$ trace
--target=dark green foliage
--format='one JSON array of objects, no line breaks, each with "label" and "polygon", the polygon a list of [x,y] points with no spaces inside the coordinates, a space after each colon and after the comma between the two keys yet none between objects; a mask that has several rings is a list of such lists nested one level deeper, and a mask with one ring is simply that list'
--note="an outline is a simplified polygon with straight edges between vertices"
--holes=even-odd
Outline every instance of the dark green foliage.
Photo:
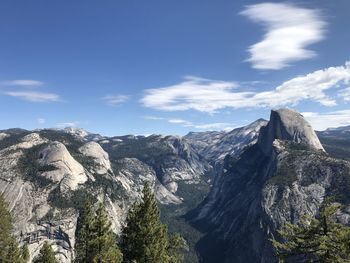
[{"label": "dark green foliage", "polygon": [[90,245],[89,241],[92,240],[92,228],[94,216],[91,203],[88,198],[84,205],[84,209],[80,211],[80,213],[77,224],[76,240],[75,249],[76,257],[75,262],[79,263],[83,263],[91,261],[93,256],[93,250]]},{"label": "dark green foliage", "polygon": [[[267,183],[269,184],[281,186],[291,186],[297,179],[296,171],[297,167],[296,166],[304,159],[310,156],[310,155],[319,156],[320,158],[326,155],[321,151],[315,150],[304,144],[298,143],[289,142],[285,141],[283,145],[288,153],[280,163],[276,170],[275,174],[269,179]],[[309,179],[311,178],[303,178],[303,180]],[[313,173],[310,174],[312,177]]]},{"label": "dark green foliage", "polygon": [[301,219],[300,223],[295,225],[290,223],[287,223],[282,230],[278,231],[281,237],[282,241],[272,240],[273,245],[276,250],[276,254],[282,263],[283,261],[290,259],[298,260],[296,262],[312,262],[335,263],[341,263],[350,262],[350,228],[336,222],[335,217],[336,212],[340,209],[340,205],[332,204],[328,198],[320,207],[319,215],[314,218],[308,217],[306,216]]},{"label": "dark green foliage", "polygon": [[39,255],[33,259],[33,263],[59,263],[59,262],[55,257],[55,253],[52,249],[52,247],[47,243],[49,242],[45,242],[40,250],[40,251]]},{"label": "dark green foliage", "polygon": [[5,139],[0,140],[0,150],[4,149],[12,145],[17,144],[18,144],[25,135],[29,134],[29,132],[25,130],[18,129],[17,131],[13,130],[6,130],[0,131],[0,132],[4,132],[10,135],[10,136],[3,138]]},{"label": "dark green foliage", "polygon": [[115,234],[111,231],[111,224],[108,218],[108,216],[103,205],[100,203],[95,216],[92,226],[92,238],[89,243],[92,248],[94,248],[93,252],[93,262],[103,263],[102,262],[118,263],[122,262],[122,255],[116,245],[116,238]]},{"label": "dark green foliage", "polygon": [[45,187],[52,183],[52,181],[40,175],[41,172],[55,170],[55,167],[50,165],[45,166],[41,166],[38,162],[40,156],[40,152],[47,144],[41,144],[28,149],[25,149],[22,157],[18,161],[18,166],[17,166],[25,180],[32,182],[36,187]]},{"label": "dark green foliage", "polygon": [[175,263],[180,261],[181,257],[180,252],[185,244],[177,238],[168,238],[167,228],[160,220],[160,213],[154,196],[150,187],[146,184],[143,190],[143,199],[141,203],[135,203],[130,210],[127,219],[127,226],[123,229],[122,234],[121,247],[123,254],[125,263],[130,263],[134,262],[143,263]]},{"label": "dark green foliage", "polygon": [[350,160],[350,138],[349,133],[345,133],[337,132],[329,134],[327,134],[323,132],[318,132],[318,136],[321,142],[327,153],[336,158],[345,159]]},{"label": "dark green foliage", "polygon": [[11,215],[9,211],[8,206],[2,194],[0,194],[0,252],[0,262],[23,263],[28,262],[28,252],[27,247],[20,248],[18,243],[12,233],[13,228]]},{"label": "dark green foliage", "polygon": [[59,130],[55,131],[56,130],[43,130],[39,132],[40,136],[47,139],[51,141],[58,141],[65,145],[69,152],[73,153],[78,152],[78,150],[84,143],[84,142],[75,137],[73,134],[64,132]]},{"label": "dark green foliage", "polygon": [[295,173],[295,168],[292,163],[287,161],[283,161],[278,168],[274,176],[269,179],[268,183],[275,185],[282,186],[288,186],[292,185],[293,182],[297,180],[296,171]]},{"label": "dark green foliage", "polygon": [[342,162],[336,162],[338,163],[334,163],[331,167],[333,171],[332,172],[333,174],[331,182],[331,186],[327,189],[327,195],[333,196],[335,199],[335,201],[345,204],[350,204],[350,170],[348,165]]},{"label": "dark green foliage", "polygon": [[111,159],[119,159],[128,157],[131,158],[136,158],[141,160],[145,160],[151,157],[151,158],[155,159],[162,158],[169,154],[173,154],[173,151],[165,142],[167,138],[159,138],[158,136],[150,137],[143,137],[141,136],[136,139],[134,138],[129,138],[126,136],[120,137],[123,141],[118,143],[117,146],[111,149],[107,149],[110,155]]},{"label": "dark green foliage", "polygon": [[106,212],[104,206],[100,203],[95,216],[93,212],[91,203],[87,200],[83,211],[81,211],[77,228],[77,240],[75,249],[76,251],[76,257],[75,262],[82,263],[118,263],[122,262],[122,255],[116,244],[116,237],[111,229],[111,225]]},{"label": "dark green foliage", "polygon": [[70,191],[66,193],[62,193],[59,188],[60,187],[56,187],[55,189],[51,191],[48,197],[48,200],[49,204],[55,207],[60,208],[73,208],[77,210],[81,210],[84,206],[85,200],[91,200],[94,202],[96,201],[96,197],[93,196],[88,190],[89,189],[81,188],[74,191]]},{"label": "dark green foliage", "polygon": [[95,181],[90,181],[89,184],[94,188],[100,188],[102,189],[104,193],[108,194],[112,201],[116,201],[121,200],[124,198],[127,198],[127,194],[125,191],[124,187],[118,182],[114,180],[108,175],[100,176],[102,175],[98,175],[96,176],[95,177]]}]

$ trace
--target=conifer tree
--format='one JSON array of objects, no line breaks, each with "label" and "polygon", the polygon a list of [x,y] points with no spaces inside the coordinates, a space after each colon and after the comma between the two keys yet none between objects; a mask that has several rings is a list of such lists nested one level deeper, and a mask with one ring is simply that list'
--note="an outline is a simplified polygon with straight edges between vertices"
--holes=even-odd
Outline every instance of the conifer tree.
[{"label": "conifer tree", "polygon": [[314,218],[308,217],[304,217],[299,224],[293,224],[287,223],[283,229],[278,231],[283,240],[282,243],[276,240],[272,240],[274,246],[276,250],[280,262],[284,262],[288,259],[293,257],[298,259],[298,262],[308,262],[341,263],[350,262],[350,228],[341,224],[336,222],[335,216],[336,212],[340,209],[340,205],[335,204],[331,204],[330,199],[326,199],[320,208],[319,215]]},{"label": "conifer tree", "polygon": [[116,236],[111,229],[111,225],[104,207],[101,203],[95,214],[91,204],[88,200],[85,205],[84,209],[81,214],[78,224],[79,231],[77,233],[76,254],[75,262],[84,263],[117,263],[122,262],[122,255],[117,246]]},{"label": "conifer tree", "polygon": [[48,243],[49,242],[44,242],[43,246],[42,247],[38,256],[33,259],[33,263],[59,263],[59,262],[55,257],[55,253],[52,248]]},{"label": "conifer tree", "polygon": [[76,255],[75,262],[79,263],[92,262],[93,254],[93,249],[90,244],[90,242],[92,239],[92,224],[93,226],[94,215],[91,202],[88,199],[85,203],[83,211],[81,211],[80,216],[78,220],[77,227],[78,231],[76,236],[77,236],[75,248]]},{"label": "conifer tree", "polygon": [[124,263],[130,263],[134,262],[141,263],[163,263],[178,262],[182,259],[178,252],[184,244],[179,241],[181,237],[177,236],[169,240],[167,228],[160,220],[160,212],[155,198],[149,185],[145,184],[143,191],[143,197],[142,202],[133,205],[128,214],[126,224],[127,224],[122,233],[121,248],[124,258]]},{"label": "conifer tree", "polygon": [[13,229],[12,220],[11,214],[8,208],[8,206],[2,194],[0,194],[0,249],[0,262],[23,263],[27,262],[29,258],[28,247],[20,248],[18,243],[12,233]]},{"label": "conifer tree", "polygon": [[94,249],[94,253],[92,261],[95,263],[118,263],[122,262],[122,255],[120,251],[117,247],[116,236],[111,229],[111,224],[109,220],[105,209],[102,203],[100,203],[98,209],[97,209],[95,218],[93,222],[92,228],[93,238],[90,242],[91,247]]}]

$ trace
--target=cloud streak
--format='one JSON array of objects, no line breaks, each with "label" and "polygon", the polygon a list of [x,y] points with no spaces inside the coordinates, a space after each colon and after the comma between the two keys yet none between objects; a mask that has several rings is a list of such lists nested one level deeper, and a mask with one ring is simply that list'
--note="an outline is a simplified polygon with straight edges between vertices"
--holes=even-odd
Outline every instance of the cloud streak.
[{"label": "cloud streak", "polygon": [[14,86],[31,87],[36,87],[43,86],[44,84],[44,82],[36,80],[20,79],[18,80],[12,80],[4,81],[0,82],[0,85],[7,86]]},{"label": "cloud streak", "polygon": [[324,106],[333,106],[337,104],[335,99],[325,93],[331,89],[338,89],[339,86],[346,85],[350,82],[350,62],[346,62],[344,66],[330,67],[322,70],[318,70],[303,76],[298,76],[283,83],[274,89],[260,92],[252,91],[242,91],[236,82],[208,80],[196,78],[186,79],[181,83],[170,86],[145,90],[145,95],[141,100],[142,106],[164,111],[177,111],[194,110],[202,112],[213,113],[221,109],[228,108],[232,108],[236,109],[243,108],[257,108],[266,107],[271,108],[290,105],[293,106],[304,100],[314,101],[319,103]]},{"label": "cloud streak", "polygon": [[33,102],[57,102],[61,101],[61,99],[59,95],[54,93],[39,92],[31,91],[8,91],[3,93],[5,94],[5,95],[22,99],[23,100]]},{"label": "cloud streak", "polygon": [[324,130],[331,127],[337,127],[350,125],[350,110],[338,110],[340,111],[335,111],[326,113],[308,112],[303,112],[302,115],[311,123],[312,127],[316,130]]},{"label": "cloud streak", "polygon": [[306,49],[306,47],[323,39],[324,39],[326,22],[324,22],[319,10],[302,8],[286,3],[263,3],[248,6],[240,14],[245,16],[254,22],[261,24],[266,31],[261,41],[252,45],[247,49],[250,54],[248,61],[252,63],[252,67],[256,69],[269,70],[277,70],[289,66],[291,62],[311,58],[317,55],[314,51]]},{"label": "cloud streak", "polygon": [[129,100],[129,96],[123,95],[108,95],[102,98],[108,105],[113,106],[118,106]]},{"label": "cloud streak", "polygon": [[197,124],[193,123],[193,122],[182,119],[176,118],[166,118],[154,116],[144,116],[143,119],[154,120],[166,121],[169,123],[174,124],[178,124],[183,126],[201,130],[230,130],[234,129],[235,125],[236,124],[230,123],[222,123],[224,122],[217,123],[213,123]]}]

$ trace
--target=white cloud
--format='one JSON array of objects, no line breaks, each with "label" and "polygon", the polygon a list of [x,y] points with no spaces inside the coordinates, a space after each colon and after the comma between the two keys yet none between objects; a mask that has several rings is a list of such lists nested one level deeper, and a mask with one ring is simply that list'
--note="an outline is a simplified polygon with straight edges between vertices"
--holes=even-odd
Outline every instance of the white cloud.
[{"label": "white cloud", "polygon": [[38,118],[37,120],[38,124],[43,124],[47,121],[43,118]]},{"label": "white cloud", "polygon": [[10,86],[23,86],[32,87],[36,87],[44,85],[44,82],[36,80],[22,79],[20,80],[12,80],[4,81],[0,82],[1,85]]},{"label": "white cloud", "polygon": [[345,126],[350,125],[350,110],[338,110],[340,111],[335,111],[326,113],[308,112],[303,112],[302,115],[311,123],[312,127],[316,130],[324,130],[328,128],[333,127]]},{"label": "white cloud", "polygon": [[108,105],[112,106],[116,106],[120,105],[125,102],[129,99],[129,96],[123,95],[108,95],[102,98]]},{"label": "white cloud", "polygon": [[153,116],[144,116],[143,118],[151,120],[158,120],[167,121],[168,123],[181,125],[185,127],[190,127],[195,129],[204,130],[230,130],[234,129],[235,125],[232,123],[215,123],[197,124],[193,123],[193,122],[182,119],[176,118],[169,118],[169,119],[161,117]]},{"label": "white cloud", "polygon": [[54,93],[36,92],[34,91],[6,91],[8,92],[4,92],[4,94],[10,96],[20,98],[27,101],[34,102],[56,102],[61,101],[61,99],[59,95]]},{"label": "white cloud", "polygon": [[163,117],[153,116],[143,116],[144,119],[153,120],[164,120],[164,118]]},{"label": "white cloud", "polygon": [[346,101],[350,101],[350,87],[347,88],[342,90],[341,90],[338,95],[344,99]]},{"label": "white cloud", "polygon": [[72,122],[66,122],[58,123],[57,122],[56,127],[61,128],[71,127],[75,127],[79,126],[79,122],[78,121],[74,121]]},{"label": "white cloud", "polygon": [[252,108],[267,107],[271,108],[280,106],[295,105],[304,100],[316,101],[325,106],[331,106],[336,105],[336,100],[326,94],[327,91],[334,88],[338,89],[342,85],[347,85],[350,81],[350,62],[346,62],[344,66],[331,67],[313,72],[303,76],[298,76],[283,83],[274,89],[267,91],[258,92],[250,91],[245,92],[238,88],[237,82],[233,82],[209,80],[198,78],[187,78],[181,83],[170,86],[146,90],[141,102],[143,106],[165,111],[183,111],[192,109],[203,112],[214,113],[218,110],[225,108]]},{"label": "white cloud", "polygon": [[253,68],[262,69],[277,70],[288,66],[290,62],[311,58],[317,55],[313,51],[306,49],[306,47],[323,39],[324,37],[326,23],[324,22],[319,10],[302,8],[297,6],[285,3],[263,3],[248,6],[240,13],[253,21],[263,25],[266,32],[261,41],[249,47],[250,58],[248,59],[252,64]]},{"label": "white cloud", "polygon": [[168,119],[168,122],[171,123],[176,124],[180,124],[186,127],[192,127],[193,125],[193,123],[192,122],[181,119]]},{"label": "white cloud", "polygon": [[197,129],[208,130],[233,130],[235,128],[235,124],[233,123],[209,123],[205,124],[201,124],[193,126]]}]

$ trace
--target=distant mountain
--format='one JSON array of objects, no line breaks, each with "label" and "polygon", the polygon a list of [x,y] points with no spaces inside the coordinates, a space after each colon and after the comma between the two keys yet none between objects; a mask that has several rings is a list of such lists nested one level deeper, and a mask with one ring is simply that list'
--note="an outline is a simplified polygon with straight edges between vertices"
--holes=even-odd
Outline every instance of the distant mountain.
[{"label": "distant mountain", "polygon": [[[4,195],[14,216],[15,233],[20,241],[28,243],[31,256],[35,256],[46,239],[52,244],[62,262],[72,262],[77,218],[84,201],[87,197],[104,203],[111,219],[114,232],[118,234],[124,224],[126,214],[131,204],[139,199],[143,183],[148,182],[152,185],[162,212],[162,220],[168,224],[171,232],[180,232],[186,239],[189,249],[185,256],[185,263],[198,262],[195,244],[204,262],[224,262],[234,258],[236,263],[246,258],[251,263],[260,257],[267,262],[273,262],[270,244],[266,241],[280,224],[288,220],[296,221],[302,213],[314,214],[324,195],[335,194],[343,204],[347,204],[349,189],[347,176],[348,162],[329,157],[349,158],[350,154],[348,146],[350,141],[347,131],[343,128],[318,132],[322,146],[310,125],[298,113],[288,110],[272,111],[270,122],[260,119],[246,126],[231,131],[191,133],[183,137],[158,135],[144,136],[129,135],[109,137],[88,132],[78,128],[27,130],[17,128],[0,131],[0,190]],[[194,228],[183,218],[186,213],[193,221],[199,229]],[[324,154],[323,147],[330,155]],[[203,229],[207,234],[203,237]]]},{"label": "distant mountain", "polygon": [[228,132],[223,131],[219,132],[215,131],[203,132],[192,132],[188,134],[184,137],[191,142],[194,148],[207,160],[216,162],[224,159],[227,154],[236,155],[240,154],[243,149],[247,146],[255,143],[258,137],[261,127],[267,125],[267,121],[263,119],[258,119],[258,120],[246,126],[239,128],[233,130]]},{"label": "distant mountain", "polygon": [[324,131],[321,131],[317,132],[317,134],[321,142],[328,153],[333,156],[337,158],[343,158],[349,160],[350,160],[350,126],[342,126],[344,127],[335,128],[331,128]]},{"label": "distant mountain", "polygon": [[295,224],[304,214],[315,215],[320,204],[326,196],[335,196],[336,200],[345,205],[346,209],[338,217],[345,223],[350,223],[349,205],[350,201],[350,162],[333,158],[326,154],[319,140],[311,127],[300,114],[292,110],[283,109],[271,112],[269,124],[261,129],[257,143],[245,149],[240,156],[229,156],[225,158],[223,172],[215,178],[214,184],[208,196],[202,204],[191,214],[194,225],[207,234],[196,244],[203,262],[277,262],[269,239],[276,236],[276,230],[287,221]]}]

